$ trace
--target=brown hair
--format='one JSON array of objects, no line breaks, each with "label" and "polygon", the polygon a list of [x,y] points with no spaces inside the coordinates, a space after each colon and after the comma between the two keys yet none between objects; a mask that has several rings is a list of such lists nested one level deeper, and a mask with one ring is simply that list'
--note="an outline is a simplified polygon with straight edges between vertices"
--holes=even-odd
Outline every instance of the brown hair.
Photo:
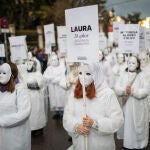
[{"label": "brown hair", "polygon": [[2,86],[7,90],[5,91],[12,92],[10,93],[14,92],[15,88],[15,79],[17,78],[18,74],[18,69],[16,65],[17,64],[15,64],[11,62],[7,64],[11,65],[10,66],[12,74],[8,83],[5,85],[0,84]]},{"label": "brown hair", "polygon": [[[93,81],[89,86],[85,88],[86,95],[91,101],[96,95],[96,91],[95,86]],[[77,83],[75,87],[74,93],[74,97],[78,99],[83,98],[83,95],[82,86],[78,78]]]},{"label": "brown hair", "polygon": [[15,84],[14,79],[11,75],[9,82],[5,85],[0,84],[2,86],[7,90],[5,91],[12,92],[10,93],[14,92],[15,88]]},{"label": "brown hair", "polygon": [[9,64],[11,68],[12,76],[13,74],[14,79],[16,79],[18,75],[18,69],[16,65],[17,64],[15,64],[11,62]]}]

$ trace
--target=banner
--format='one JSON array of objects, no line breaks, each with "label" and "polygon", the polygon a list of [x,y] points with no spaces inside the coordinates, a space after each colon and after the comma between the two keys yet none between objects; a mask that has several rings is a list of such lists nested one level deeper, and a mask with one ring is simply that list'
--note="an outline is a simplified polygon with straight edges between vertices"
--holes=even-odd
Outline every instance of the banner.
[{"label": "banner", "polygon": [[150,29],[145,29],[145,47],[146,49],[150,49]]},{"label": "banner", "polygon": [[54,24],[47,24],[49,25],[44,25],[44,29],[45,43],[45,52],[48,54],[52,53],[51,52],[51,47],[56,45],[55,39],[55,35]]},{"label": "banner", "polygon": [[5,57],[5,49],[4,44],[0,44],[0,57]]},{"label": "banner", "polygon": [[107,39],[104,32],[100,32],[99,35],[99,48],[102,52],[103,51],[107,48]]},{"label": "banner", "polygon": [[61,57],[62,55],[65,56],[66,55],[67,49],[67,39],[66,26],[57,26],[57,33],[58,39],[57,37],[58,43],[58,50],[59,50]]},{"label": "banner", "polygon": [[26,41],[26,36],[16,36],[14,37],[9,37],[10,48],[11,54],[11,61],[15,62],[16,60],[20,60],[27,59],[27,53],[28,51]]},{"label": "banner", "polygon": [[139,49],[139,25],[137,24],[120,24],[119,27],[119,51],[122,53],[138,53]]},{"label": "banner", "polygon": [[139,30],[139,50],[145,50],[145,28],[144,27],[140,27]]},{"label": "banner", "polygon": [[120,24],[124,24],[124,22],[113,22],[113,39],[116,44],[118,44],[119,32],[119,26]]},{"label": "banner", "polygon": [[65,10],[66,23],[67,35],[67,60],[70,62],[98,62],[99,60],[99,52],[98,54],[99,46],[99,34],[98,15],[98,6],[96,5],[92,5],[94,6],[89,6],[76,8],[72,9]]}]

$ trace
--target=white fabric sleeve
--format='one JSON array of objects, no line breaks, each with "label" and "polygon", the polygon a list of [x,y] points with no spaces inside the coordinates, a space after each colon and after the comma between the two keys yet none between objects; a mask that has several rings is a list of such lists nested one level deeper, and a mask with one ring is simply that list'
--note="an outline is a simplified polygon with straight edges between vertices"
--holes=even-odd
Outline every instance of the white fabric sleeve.
[{"label": "white fabric sleeve", "polygon": [[11,114],[12,115],[6,115],[2,117],[0,117],[0,126],[3,127],[10,127],[15,126],[19,124],[23,121],[27,119],[30,115],[31,109],[30,99],[28,95],[27,89],[24,87],[22,86],[24,85],[18,85],[19,87],[17,88],[17,92],[16,96],[17,96],[16,100],[17,110],[16,112]]},{"label": "white fabric sleeve", "polygon": [[114,93],[106,95],[106,98],[105,98],[107,102],[105,110],[106,116],[104,117],[100,116],[100,118],[96,120],[96,128],[95,128],[99,133],[104,135],[107,134],[112,134],[119,130],[119,129],[122,125],[124,121],[123,114],[122,110],[121,109],[117,99]]},{"label": "white fabric sleeve", "polygon": [[121,96],[126,95],[126,90],[125,92],[126,87],[122,86],[121,83],[123,79],[122,78],[122,74],[119,78],[119,80],[118,78],[114,87],[115,93],[119,96]]},{"label": "white fabric sleeve", "polygon": [[132,92],[131,95],[137,99],[140,99],[138,100],[146,98],[148,95],[150,91],[150,88],[148,82],[146,82],[144,78],[141,78],[143,77],[139,75],[137,78],[138,82],[139,82],[139,86],[137,87],[134,86],[131,92]]},{"label": "white fabric sleeve", "polygon": [[81,124],[81,122],[80,122],[74,117],[73,112],[73,107],[74,109],[72,98],[71,100],[71,95],[70,98],[69,98],[64,110],[63,121],[63,126],[68,133],[72,136],[76,136],[80,135],[76,132],[76,128],[78,124]]},{"label": "white fabric sleeve", "polygon": [[44,79],[49,82],[49,81],[53,80],[53,77],[52,73],[51,68],[48,67],[45,71],[43,75]]}]

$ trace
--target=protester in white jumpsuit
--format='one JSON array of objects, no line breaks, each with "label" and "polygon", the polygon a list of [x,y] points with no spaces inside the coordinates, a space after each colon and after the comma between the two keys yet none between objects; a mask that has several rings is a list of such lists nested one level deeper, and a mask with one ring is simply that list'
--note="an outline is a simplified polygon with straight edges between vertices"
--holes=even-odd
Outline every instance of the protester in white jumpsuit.
[{"label": "protester in white jumpsuit", "polygon": [[31,150],[31,135],[29,121],[29,117],[31,108],[30,101],[27,91],[27,89],[20,83],[15,84],[15,82],[13,76],[11,72],[11,69],[9,65],[5,63],[6,64],[1,65],[0,68],[0,150]]},{"label": "protester in white jumpsuit", "polygon": [[105,59],[104,53],[101,51],[99,51],[99,63],[101,66],[105,75],[105,79],[108,84],[110,88],[113,88],[114,82],[114,78],[112,68],[109,62],[106,60]]},{"label": "protester in white jumpsuit", "polygon": [[119,78],[122,73],[124,72],[127,67],[127,64],[125,62],[125,58],[123,54],[118,54],[117,57],[117,62],[114,66],[112,70],[114,75],[114,83],[116,83],[116,82]]},{"label": "protester in white jumpsuit", "polygon": [[44,128],[46,125],[46,116],[44,100],[44,93],[43,88],[44,84],[44,80],[42,75],[41,72],[37,71],[36,68],[36,61],[29,60],[26,62],[27,68],[27,73],[25,74],[23,74],[23,80],[26,85],[28,88],[28,90],[31,102],[32,110],[31,108],[30,122],[31,130],[38,130]]},{"label": "protester in white jumpsuit", "polygon": [[[148,55],[145,51],[143,51],[139,53],[139,57],[141,65],[141,69],[143,73],[145,79],[149,85],[150,88],[150,64],[149,60]],[[149,115],[150,113],[150,92],[148,95],[149,112]],[[150,120],[150,115],[149,116],[149,122]]]},{"label": "protester in white jumpsuit", "polygon": [[[115,150],[114,134],[120,127],[123,123],[123,114],[117,99],[113,91],[109,88],[104,80],[104,76],[103,72],[98,63],[94,64],[88,65],[83,66],[85,67],[80,67],[78,73],[79,79],[76,85],[74,93],[69,97],[68,102],[66,105],[63,118],[63,125],[67,132],[72,136],[73,142],[73,146],[74,150],[82,150],[84,142],[84,137],[87,137],[87,144],[88,150]],[[86,116],[83,114],[85,114],[83,106],[82,87],[83,83],[84,84],[86,88]],[[85,78],[84,83],[83,80],[83,73],[85,73]]]},{"label": "protester in white jumpsuit", "polygon": [[[141,149],[146,147],[148,143],[149,129],[149,124],[148,117],[149,119],[148,108],[148,103],[147,98],[149,91],[148,86],[146,81],[145,83],[144,77],[142,73],[139,73],[140,69],[140,63],[135,56],[129,57],[129,61],[128,65],[129,73],[128,71],[121,75],[119,80],[117,82],[115,88],[116,94],[121,97],[120,98],[119,100],[124,100],[126,99],[126,103],[124,102],[123,108],[125,120],[124,127],[124,135],[122,135],[124,140],[123,143],[124,147],[130,149]],[[129,98],[125,98],[126,97],[127,97]]]},{"label": "protester in white jumpsuit", "polygon": [[47,83],[48,87],[49,97],[50,111],[54,112],[53,113],[53,117],[56,118],[57,118],[61,117],[62,113],[62,112],[64,109],[64,107],[66,99],[65,91],[64,90],[59,84],[61,80],[62,74],[66,73],[65,72],[65,67],[64,65],[60,65],[58,57],[56,54],[52,54],[50,57],[50,66],[48,66],[43,75]]}]

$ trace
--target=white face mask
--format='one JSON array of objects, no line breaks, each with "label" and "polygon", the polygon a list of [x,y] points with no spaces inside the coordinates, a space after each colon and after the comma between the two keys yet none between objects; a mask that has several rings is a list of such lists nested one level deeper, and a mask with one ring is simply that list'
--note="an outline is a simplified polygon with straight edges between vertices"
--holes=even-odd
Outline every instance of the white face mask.
[{"label": "white face mask", "polygon": [[141,55],[140,60],[141,66],[144,67],[147,65],[148,59],[147,55],[146,54],[144,55],[145,54]]},{"label": "white face mask", "polygon": [[94,80],[93,79],[92,74],[88,67],[88,66],[85,65],[85,66],[79,68],[78,74],[79,80],[82,86],[83,85],[86,87],[90,85]]},{"label": "white face mask", "polygon": [[135,57],[131,57],[129,60],[128,66],[129,70],[129,71],[133,72],[136,71],[137,65],[138,67],[137,59]]},{"label": "white face mask", "polygon": [[11,70],[10,66],[6,63],[4,63],[4,64],[0,66],[0,83],[4,85],[8,83],[10,79],[11,75]]},{"label": "white face mask", "polygon": [[54,66],[58,66],[59,64],[59,62],[57,58],[55,58],[53,59],[52,57],[51,61],[51,65]]},{"label": "white face mask", "polygon": [[32,61],[28,61],[27,64],[27,70],[29,71],[33,68],[34,62]]},{"label": "white face mask", "polygon": [[120,64],[124,62],[124,56],[121,54],[119,54],[118,57],[118,63]]}]

